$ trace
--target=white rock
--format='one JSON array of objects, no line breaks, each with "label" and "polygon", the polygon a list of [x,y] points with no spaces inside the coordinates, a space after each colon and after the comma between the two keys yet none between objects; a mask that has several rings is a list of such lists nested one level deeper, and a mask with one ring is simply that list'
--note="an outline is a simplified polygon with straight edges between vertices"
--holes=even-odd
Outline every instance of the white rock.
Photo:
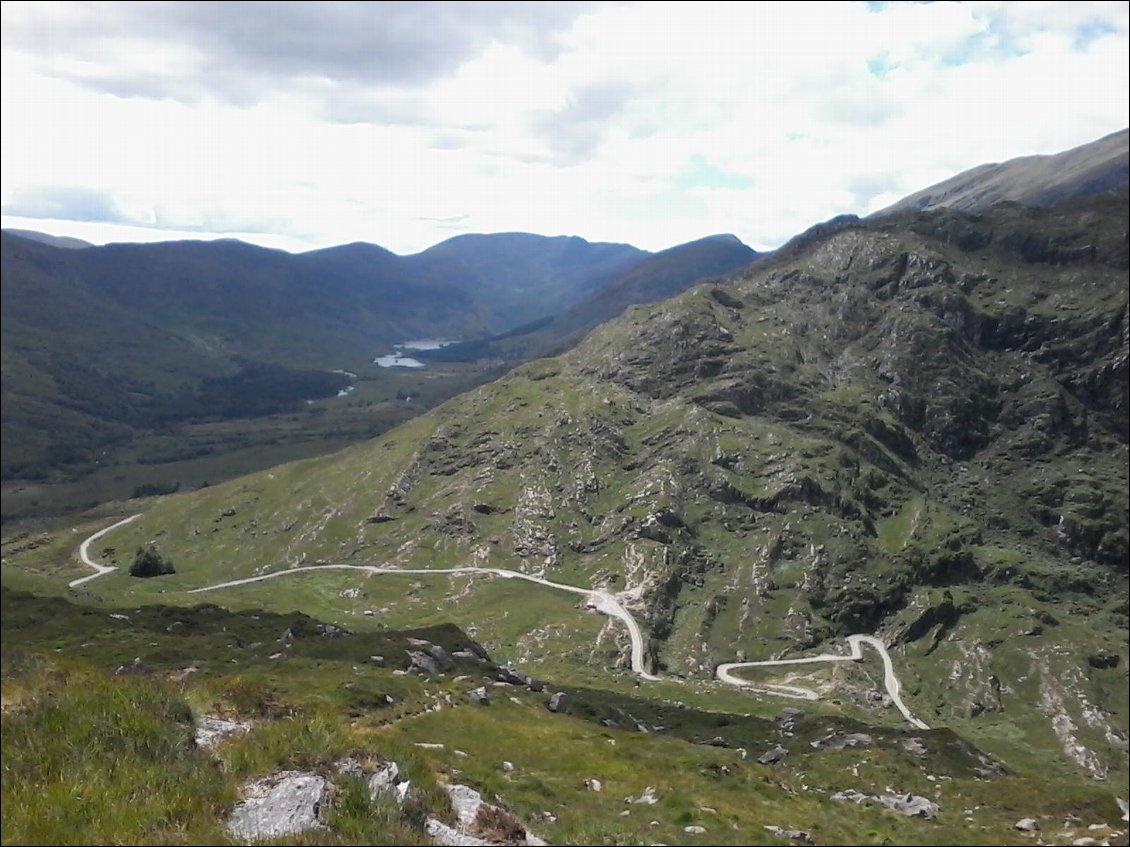
[{"label": "white rock", "polygon": [[657,803],[658,799],[655,794],[655,788],[649,785],[640,796],[635,798],[629,797],[624,799],[626,803],[633,804],[638,804],[653,805]]},{"label": "white rock", "polygon": [[460,825],[467,828],[474,822],[483,803],[481,794],[468,786],[454,784],[444,785],[448,794]]},{"label": "white rock", "polygon": [[284,837],[325,826],[320,821],[321,808],[327,791],[327,781],[317,774],[290,771],[280,773],[246,784],[242,790],[244,801],[234,809],[226,824],[229,831],[235,838],[246,841]]},{"label": "white rock", "polygon": [[427,818],[425,822],[425,831],[436,843],[448,847],[493,847],[492,842],[469,835],[452,828],[434,818]]},{"label": "white rock", "polygon": [[705,834],[707,830],[704,827],[696,825],[692,825],[684,827],[684,832],[691,834]]},{"label": "white rock", "polygon": [[396,762],[389,761],[370,776],[368,784],[370,799],[375,799],[380,793],[396,788],[399,781],[399,768]]},{"label": "white rock", "polygon": [[232,721],[214,717],[203,716],[198,721],[195,733],[195,741],[198,746],[207,749],[211,749],[218,745],[220,741],[231,736],[248,732],[252,727],[252,723]]}]

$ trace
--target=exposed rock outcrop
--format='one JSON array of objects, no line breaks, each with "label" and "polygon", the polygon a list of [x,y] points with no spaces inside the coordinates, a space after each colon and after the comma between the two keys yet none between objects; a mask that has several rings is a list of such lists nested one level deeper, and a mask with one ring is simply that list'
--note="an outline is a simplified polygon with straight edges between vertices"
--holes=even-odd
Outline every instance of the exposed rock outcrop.
[{"label": "exposed rock outcrop", "polygon": [[330,786],[323,776],[307,772],[285,771],[246,784],[241,791],[244,800],[232,812],[226,825],[233,837],[245,841],[252,841],[284,837],[323,827],[322,811]]}]

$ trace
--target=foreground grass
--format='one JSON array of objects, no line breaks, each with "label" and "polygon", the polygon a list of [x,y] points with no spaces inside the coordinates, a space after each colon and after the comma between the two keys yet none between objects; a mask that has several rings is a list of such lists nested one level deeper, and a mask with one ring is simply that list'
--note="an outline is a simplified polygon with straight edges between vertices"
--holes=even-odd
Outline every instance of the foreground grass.
[{"label": "foreground grass", "polygon": [[3,779],[1,786],[4,844],[224,843],[220,814],[236,800],[234,776],[216,768],[208,755],[193,744],[193,716],[186,702],[171,689],[147,679],[115,678],[101,673],[48,666],[20,679],[21,696],[18,705],[10,711],[6,702],[2,727]]},{"label": "foreground grass", "polygon": [[383,760],[391,752],[415,786],[417,801],[407,809],[381,798],[371,801],[363,781],[338,777],[334,763],[347,756],[371,761],[376,753],[369,742],[353,731],[340,712],[289,706],[266,718],[258,707],[258,725],[251,733],[221,746],[215,755],[194,745],[194,715],[185,693],[199,697],[205,692],[193,685],[185,689],[153,676],[116,676],[89,666],[55,662],[27,655],[4,658],[3,780],[0,784],[2,844],[234,844],[221,823],[238,801],[238,786],[244,781],[288,769],[314,770],[335,778],[335,789],[325,814],[330,830],[275,841],[284,844],[427,844],[419,828],[423,808],[438,814],[450,813],[445,794],[416,752],[394,742],[384,746]]}]

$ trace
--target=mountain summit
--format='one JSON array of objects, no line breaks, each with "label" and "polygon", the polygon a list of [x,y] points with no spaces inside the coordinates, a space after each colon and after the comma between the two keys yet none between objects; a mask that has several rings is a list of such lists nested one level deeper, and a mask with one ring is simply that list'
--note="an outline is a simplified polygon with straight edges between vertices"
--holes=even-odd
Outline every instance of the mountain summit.
[{"label": "mountain summit", "polygon": [[983,211],[1000,201],[1013,201],[1032,206],[1045,206],[1070,197],[1094,194],[1108,190],[1127,187],[1130,130],[1123,130],[1058,154],[1026,156],[998,163],[980,165],[906,197],[875,215],[883,215],[911,209],[922,210],[944,207],[968,211]]}]

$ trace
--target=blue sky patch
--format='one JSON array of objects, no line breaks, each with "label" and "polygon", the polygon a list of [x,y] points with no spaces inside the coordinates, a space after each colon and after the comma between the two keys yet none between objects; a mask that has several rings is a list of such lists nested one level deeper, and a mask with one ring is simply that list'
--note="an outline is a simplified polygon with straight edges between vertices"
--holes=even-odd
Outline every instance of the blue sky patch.
[{"label": "blue sky patch", "polygon": [[702,155],[693,155],[688,164],[674,179],[674,186],[680,189],[706,188],[715,189],[748,189],[755,183],[751,178],[738,174],[726,172],[711,164]]}]

